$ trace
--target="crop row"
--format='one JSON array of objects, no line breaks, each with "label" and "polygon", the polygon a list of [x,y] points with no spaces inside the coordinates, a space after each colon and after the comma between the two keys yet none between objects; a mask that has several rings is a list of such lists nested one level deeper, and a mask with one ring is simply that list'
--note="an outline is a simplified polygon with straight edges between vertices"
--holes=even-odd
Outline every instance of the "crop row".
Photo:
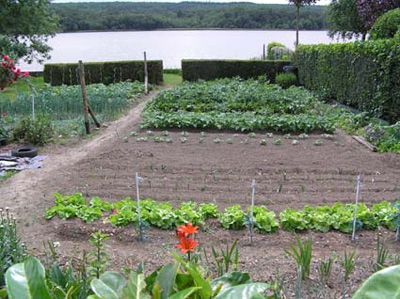
[{"label": "crop row", "polygon": [[283,89],[276,85],[268,84],[254,80],[228,79],[206,82],[186,83],[171,90],[163,91],[151,102],[147,105],[143,113],[142,128],[149,128],[165,129],[174,128],[220,129],[243,131],[266,130],[280,132],[310,132],[314,131],[333,132],[335,127],[334,123],[319,112],[320,103],[310,92],[298,87]]},{"label": "crop row", "polygon": [[[277,231],[279,227],[288,231],[301,231],[312,230],[321,232],[338,231],[345,233],[351,233],[355,204],[345,204],[337,203],[332,206],[323,206],[311,207],[307,206],[302,210],[286,209],[279,214],[279,222],[274,212],[270,211],[264,206],[255,206],[253,210],[253,222],[256,230],[262,233],[271,233]],[[175,209],[170,203],[159,203],[149,198],[140,202],[141,214],[141,219],[154,227],[162,229],[173,229],[182,224],[189,223],[200,226],[204,225],[207,219],[217,219],[223,228],[237,230],[243,229],[250,221],[250,208],[243,210],[240,205],[234,205],[220,212],[216,204],[210,203],[197,204],[192,202],[185,202]],[[70,195],[55,194],[55,205],[47,210],[45,218],[49,220],[56,216],[62,219],[78,218],[88,223],[104,218],[104,222],[107,222],[116,227],[122,227],[138,223],[137,203],[129,198],[113,203],[106,202],[96,196],[89,201],[78,193]],[[384,201],[369,208],[363,203],[357,205],[356,225],[358,230],[362,229],[373,230],[381,226],[394,230],[400,225],[400,202],[394,204]]]}]

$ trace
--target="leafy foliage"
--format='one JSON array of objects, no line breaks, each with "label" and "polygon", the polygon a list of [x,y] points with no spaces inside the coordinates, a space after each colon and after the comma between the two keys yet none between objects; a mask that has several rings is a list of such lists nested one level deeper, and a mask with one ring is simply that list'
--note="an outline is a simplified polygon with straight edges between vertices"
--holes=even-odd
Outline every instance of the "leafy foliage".
[{"label": "leafy foliage", "polygon": [[317,112],[318,100],[312,94],[301,88],[293,87],[285,90],[276,85],[262,84],[255,80],[223,79],[210,82],[194,83],[185,83],[175,89],[161,92],[154,100],[147,105],[143,113],[143,127],[163,129],[172,128],[195,128],[226,129],[240,131],[266,130],[284,132],[310,132],[316,130],[330,132],[334,131],[334,125]]},{"label": "leafy foliage", "polygon": [[375,116],[384,118],[391,122],[396,122],[400,117],[400,84],[396,79],[400,73],[400,48],[395,40],[376,40],[378,41],[359,42],[329,45],[299,46],[295,55],[295,62],[299,71],[299,81],[307,88],[322,94],[329,99],[334,99],[341,103],[354,107],[362,111],[366,111]]},{"label": "leafy foliage", "polygon": [[359,14],[363,21],[365,25],[364,26],[369,29],[372,27],[378,17],[390,10],[400,7],[400,2],[397,0],[357,0],[357,7]]},{"label": "leafy foliage", "polygon": [[[185,3],[122,3],[86,3],[82,5],[74,3],[56,3],[51,6],[59,16],[61,29],[65,32],[88,30],[104,31],[127,30],[131,29],[140,30],[150,30],[166,28],[248,28],[271,29],[295,29],[295,12],[287,9],[287,5],[265,5],[249,3],[213,3],[207,2]],[[304,8],[300,21],[300,29],[317,30],[324,28],[325,24],[324,14],[326,10],[324,6]],[[102,17],[107,14],[107,18]]]},{"label": "leafy foliage", "polygon": [[49,57],[49,52],[51,49],[46,43],[48,38],[56,33],[58,25],[58,21],[50,7],[50,1],[46,0],[34,0],[18,1],[6,0],[1,2],[0,19],[0,52],[9,54],[13,53],[19,58],[23,57],[29,62],[36,59],[40,61]]},{"label": "leafy foliage", "polygon": [[[275,233],[280,226],[284,230],[297,232],[311,230],[320,232],[337,231],[344,233],[351,233],[354,209],[354,204],[347,204],[337,203],[331,206],[319,206],[313,207],[307,206],[302,210],[286,209],[279,214],[279,223],[274,212],[270,211],[264,206],[254,206],[254,228],[261,233]],[[191,223],[195,225],[204,225],[207,219],[217,218],[223,228],[238,230],[245,228],[246,218],[246,213],[239,204],[228,207],[220,214],[216,205],[211,203],[205,203],[198,205],[193,202],[183,202],[179,207],[175,208],[169,203],[159,203],[151,199],[141,200],[141,207],[142,219],[153,227],[164,229],[173,229],[183,224]],[[104,218],[115,227],[123,227],[132,224],[137,224],[137,203],[128,198],[111,204],[95,197],[88,202],[81,193],[70,195],[55,194],[55,205],[47,210],[45,216],[48,220],[56,216],[62,219],[79,218],[87,223]],[[358,204],[357,211],[357,229],[375,230],[380,226],[393,230],[397,228],[397,219],[399,212],[396,204],[384,201],[374,205],[369,208],[363,203]]]},{"label": "leafy foliage", "polygon": [[297,77],[295,74],[291,73],[281,73],[276,76],[276,84],[277,84],[283,88],[287,89],[288,88],[297,84]]},{"label": "leafy foliage", "polygon": [[54,130],[50,118],[44,115],[38,115],[34,120],[30,117],[26,117],[20,120],[16,125],[13,131],[13,138],[17,141],[24,141],[31,144],[36,145],[43,145],[49,142],[53,136]]},{"label": "leafy foliage", "polygon": [[329,31],[329,35],[333,37],[337,36],[343,39],[347,39],[355,37],[358,38],[360,35],[364,38],[369,30],[365,26],[358,12],[356,0],[339,0],[337,1],[332,1],[328,7],[327,16],[328,25]]},{"label": "leafy foliage", "polygon": [[371,35],[371,39],[384,39],[393,38],[398,31],[400,26],[400,8],[396,9],[393,9],[379,17],[374,24],[372,28],[370,33]]}]

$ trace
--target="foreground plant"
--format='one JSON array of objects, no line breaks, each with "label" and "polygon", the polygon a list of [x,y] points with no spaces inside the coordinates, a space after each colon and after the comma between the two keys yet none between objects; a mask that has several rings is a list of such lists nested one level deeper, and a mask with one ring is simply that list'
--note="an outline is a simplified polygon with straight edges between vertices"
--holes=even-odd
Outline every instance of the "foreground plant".
[{"label": "foreground plant", "polygon": [[191,223],[178,227],[177,232],[177,238],[178,236],[179,244],[175,246],[180,250],[182,254],[187,254],[189,262],[191,259],[191,253],[194,253],[197,247],[198,247],[198,243],[194,238],[195,236],[198,232],[198,227],[193,226]]},{"label": "foreground plant", "polygon": [[299,239],[297,239],[297,243],[296,245],[292,245],[289,250],[286,250],[286,252],[289,256],[293,258],[296,263],[297,267],[300,271],[302,280],[308,279],[310,274],[312,255],[312,244],[311,240],[307,240],[303,242]]}]

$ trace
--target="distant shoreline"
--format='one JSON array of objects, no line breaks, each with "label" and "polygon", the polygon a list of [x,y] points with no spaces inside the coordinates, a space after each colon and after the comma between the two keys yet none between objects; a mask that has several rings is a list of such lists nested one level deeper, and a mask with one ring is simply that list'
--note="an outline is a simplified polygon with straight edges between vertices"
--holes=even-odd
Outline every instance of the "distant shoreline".
[{"label": "distant shoreline", "polygon": [[[144,30],[137,29],[115,30],[92,30],[72,31],[68,31],[56,33],[56,34],[73,33],[91,33],[112,32],[143,32],[166,31],[278,31],[276,32],[283,31],[291,31],[295,32],[297,29],[258,29],[238,28],[162,28],[158,29]],[[310,32],[314,31],[317,32],[321,32],[328,31],[328,29],[322,29],[320,30],[298,30],[301,32]]]}]

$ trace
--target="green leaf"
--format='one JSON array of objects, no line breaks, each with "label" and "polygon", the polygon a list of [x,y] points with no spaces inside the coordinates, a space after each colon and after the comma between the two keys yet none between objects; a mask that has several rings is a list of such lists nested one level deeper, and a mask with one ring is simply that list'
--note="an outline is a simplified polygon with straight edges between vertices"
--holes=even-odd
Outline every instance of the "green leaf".
[{"label": "green leaf", "polygon": [[212,292],[212,288],[210,282],[204,278],[198,270],[195,265],[189,263],[185,265],[186,270],[190,273],[196,286],[201,288],[198,293],[201,299],[207,299],[211,298]]},{"label": "green leaf", "polygon": [[169,297],[167,298],[170,299],[184,299],[189,298],[189,296],[193,294],[202,288],[198,287],[192,287],[187,289],[186,289],[176,293]]},{"label": "green leaf", "polygon": [[167,299],[168,297],[172,292],[174,286],[177,273],[178,265],[177,263],[172,263],[174,264],[169,264],[161,268],[156,280],[159,285],[160,285],[161,289],[161,298],[163,299]]},{"label": "green leaf", "polygon": [[232,287],[238,285],[245,284],[251,282],[250,277],[248,273],[236,272],[231,272],[233,273],[228,273],[218,278],[214,279],[211,283],[213,291],[220,287],[220,291],[222,291],[226,289],[227,288]]},{"label": "green leaf", "polygon": [[5,289],[1,289],[0,292],[0,298],[4,299],[7,298],[7,290]]},{"label": "green leaf", "polygon": [[101,275],[99,279],[95,278],[91,281],[91,287],[93,291],[99,298],[104,299],[119,299],[122,293],[122,291],[126,284],[125,278],[121,274],[114,272],[106,272]]},{"label": "green leaf", "polygon": [[400,265],[396,265],[382,270],[377,272],[368,278],[363,284],[353,297],[353,299],[379,299],[383,298],[400,299]]},{"label": "green leaf", "polygon": [[51,299],[46,283],[45,278],[45,270],[42,264],[36,258],[30,257],[23,263],[19,263],[14,265],[8,269],[5,276],[7,292],[10,299],[29,299],[34,298],[47,299]]},{"label": "green leaf", "polygon": [[219,293],[215,298],[216,299],[235,299],[239,298],[244,299],[251,299],[255,297],[253,296],[257,296],[264,292],[270,288],[270,285],[265,283],[249,283],[228,288],[225,290]]},{"label": "green leaf", "polygon": [[123,292],[122,298],[125,299],[150,299],[150,295],[146,293],[146,286],[143,274],[138,274],[135,272],[131,272],[130,277],[126,286]]}]

